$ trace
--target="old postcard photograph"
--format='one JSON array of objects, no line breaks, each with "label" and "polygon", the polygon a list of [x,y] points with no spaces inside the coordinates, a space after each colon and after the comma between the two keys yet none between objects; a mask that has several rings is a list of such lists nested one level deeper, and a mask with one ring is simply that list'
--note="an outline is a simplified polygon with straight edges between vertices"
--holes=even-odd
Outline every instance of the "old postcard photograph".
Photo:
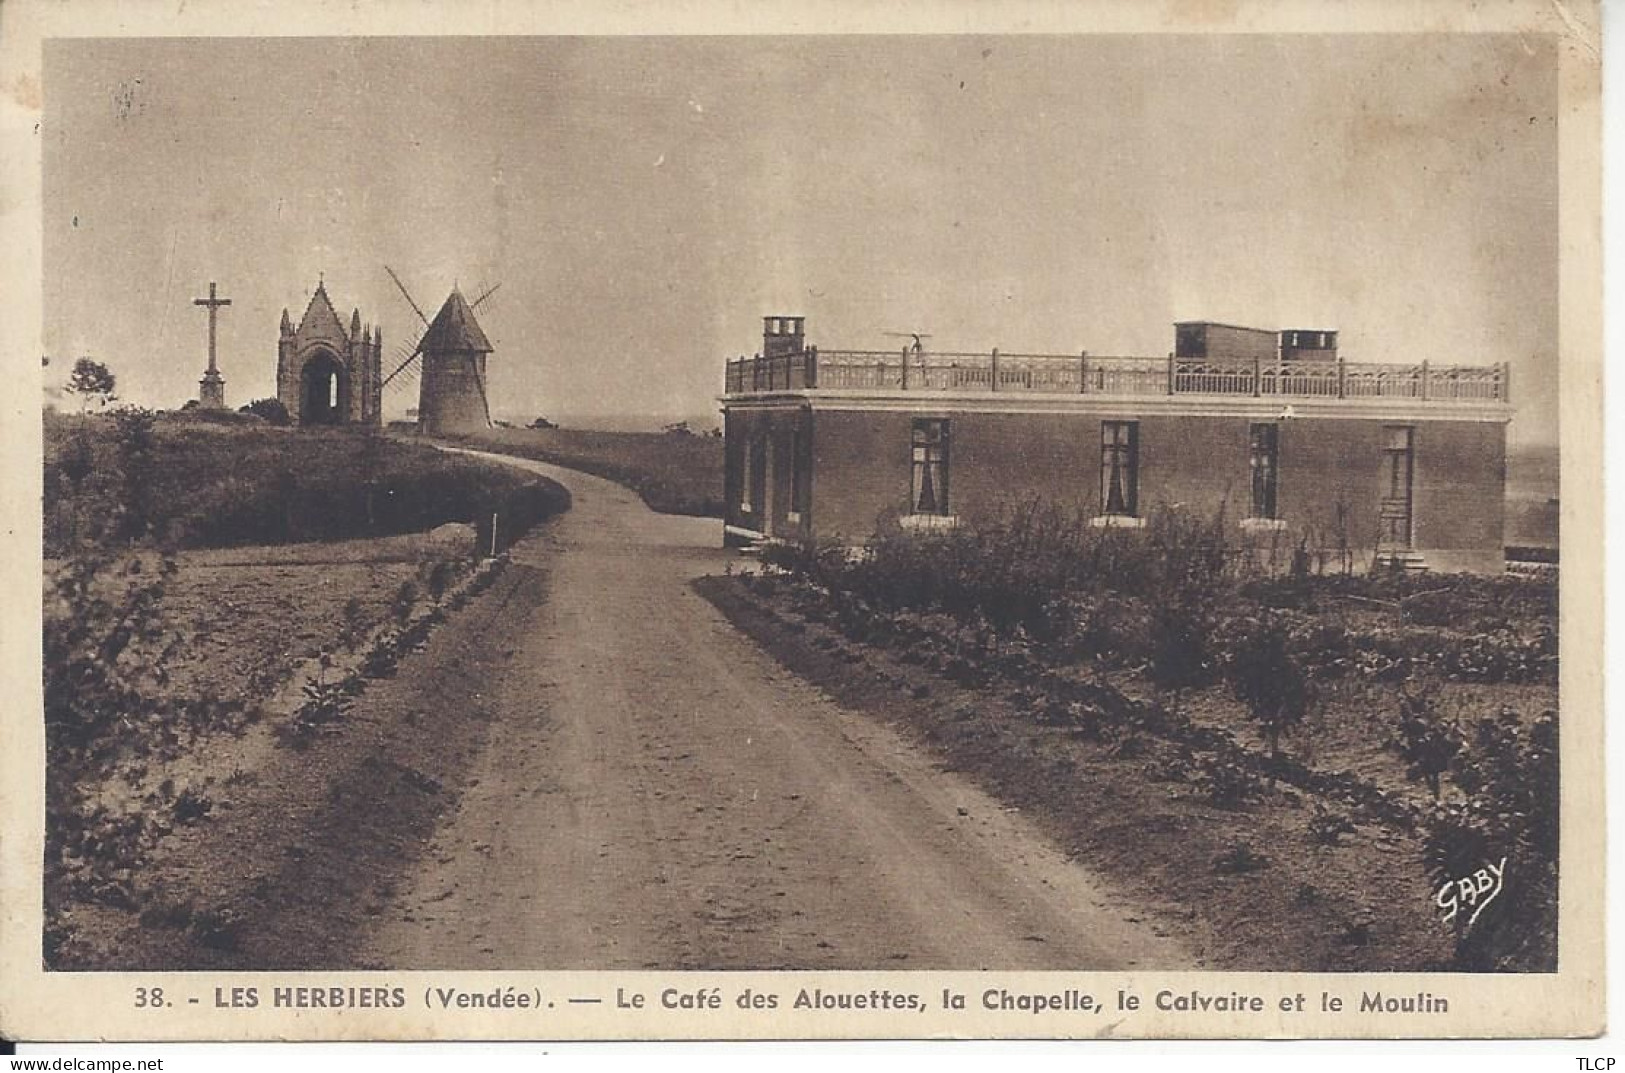
[{"label": "old postcard photograph", "polygon": [[1603,1031],[1600,13],[1595,5],[1371,3],[802,6],[744,14],[685,5],[342,4],[9,5],[0,13],[7,254],[6,566],[0,1033],[20,1039],[675,1039],[1589,1036]]}]

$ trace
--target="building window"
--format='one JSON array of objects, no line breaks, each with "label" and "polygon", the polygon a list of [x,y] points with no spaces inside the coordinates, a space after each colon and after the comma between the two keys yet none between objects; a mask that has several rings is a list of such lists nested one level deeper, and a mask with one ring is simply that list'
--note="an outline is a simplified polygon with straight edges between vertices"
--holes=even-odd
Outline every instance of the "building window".
[{"label": "building window", "polygon": [[1412,428],[1392,426],[1386,429],[1385,461],[1386,497],[1392,499],[1408,499],[1410,492],[1412,445]]},{"label": "building window", "polygon": [[1250,427],[1251,517],[1259,519],[1276,519],[1279,457],[1278,425],[1271,423],[1254,423]]},{"label": "building window", "polygon": [[1138,478],[1137,422],[1106,421],[1102,423],[1101,484],[1102,513],[1107,516],[1136,516],[1138,512],[1137,490]]},{"label": "building window", "polygon": [[751,488],[753,473],[753,462],[751,444],[748,434],[741,439],[740,488],[740,509],[742,513],[750,513],[752,509],[751,502]]},{"label": "building window", "polygon": [[949,434],[948,421],[944,419],[915,419],[913,423],[912,444],[912,469],[911,512],[915,514],[947,516],[949,512]]}]

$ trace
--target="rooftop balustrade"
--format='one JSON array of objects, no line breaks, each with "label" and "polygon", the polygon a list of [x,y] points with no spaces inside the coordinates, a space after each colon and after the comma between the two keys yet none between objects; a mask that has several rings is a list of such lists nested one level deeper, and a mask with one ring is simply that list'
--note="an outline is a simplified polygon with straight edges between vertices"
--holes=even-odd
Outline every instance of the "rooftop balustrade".
[{"label": "rooftop balustrade", "polygon": [[1441,402],[1488,403],[1510,401],[1510,369],[1505,363],[1483,366],[1346,362],[1342,359],[1223,361],[1193,358],[1078,355],[830,350],[811,348],[790,354],[728,361],[725,392],[736,395],[790,391],[995,392],[1102,395],[1233,395],[1336,399],[1399,398]]}]

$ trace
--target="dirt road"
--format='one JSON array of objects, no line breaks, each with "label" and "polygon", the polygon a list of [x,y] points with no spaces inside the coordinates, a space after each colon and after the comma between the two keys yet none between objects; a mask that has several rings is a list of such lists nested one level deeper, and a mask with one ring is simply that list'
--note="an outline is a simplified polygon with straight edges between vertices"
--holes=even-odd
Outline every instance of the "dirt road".
[{"label": "dirt road", "polygon": [[655,514],[619,485],[541,463],[502,458],[567,485],[574,508],[512,552],[549,573],[546,602],[515,618],[514,653],[477,701],[495,713],[483,754],[475,758],[460,802],[364,942],[366,963],[399,968],[631,968],[1114,969],[1191,964],[1169,939],[1160,937],[1082,868],[1067,861],[1027,824],[885,726],[841,708],[756,649],[688,586],[693,576],[725,569],[717,521]]}]

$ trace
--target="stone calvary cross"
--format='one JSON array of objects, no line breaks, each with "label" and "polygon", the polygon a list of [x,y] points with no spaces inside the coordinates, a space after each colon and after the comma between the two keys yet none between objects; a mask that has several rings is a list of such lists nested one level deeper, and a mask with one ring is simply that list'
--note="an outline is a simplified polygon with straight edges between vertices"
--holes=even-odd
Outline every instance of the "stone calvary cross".
[{"label": "stone calvary cross", "polygon": [[232,304],[230,299],[216,297],[216,282],[210,281],[208,298],[194,299],[194,304],[207,308],[209,321],[208,332],[208,368],[200,383],[199,403],[203,409],[225,409],[224,382],[218,371],[216,359],[216,327],[218,308]]}]

